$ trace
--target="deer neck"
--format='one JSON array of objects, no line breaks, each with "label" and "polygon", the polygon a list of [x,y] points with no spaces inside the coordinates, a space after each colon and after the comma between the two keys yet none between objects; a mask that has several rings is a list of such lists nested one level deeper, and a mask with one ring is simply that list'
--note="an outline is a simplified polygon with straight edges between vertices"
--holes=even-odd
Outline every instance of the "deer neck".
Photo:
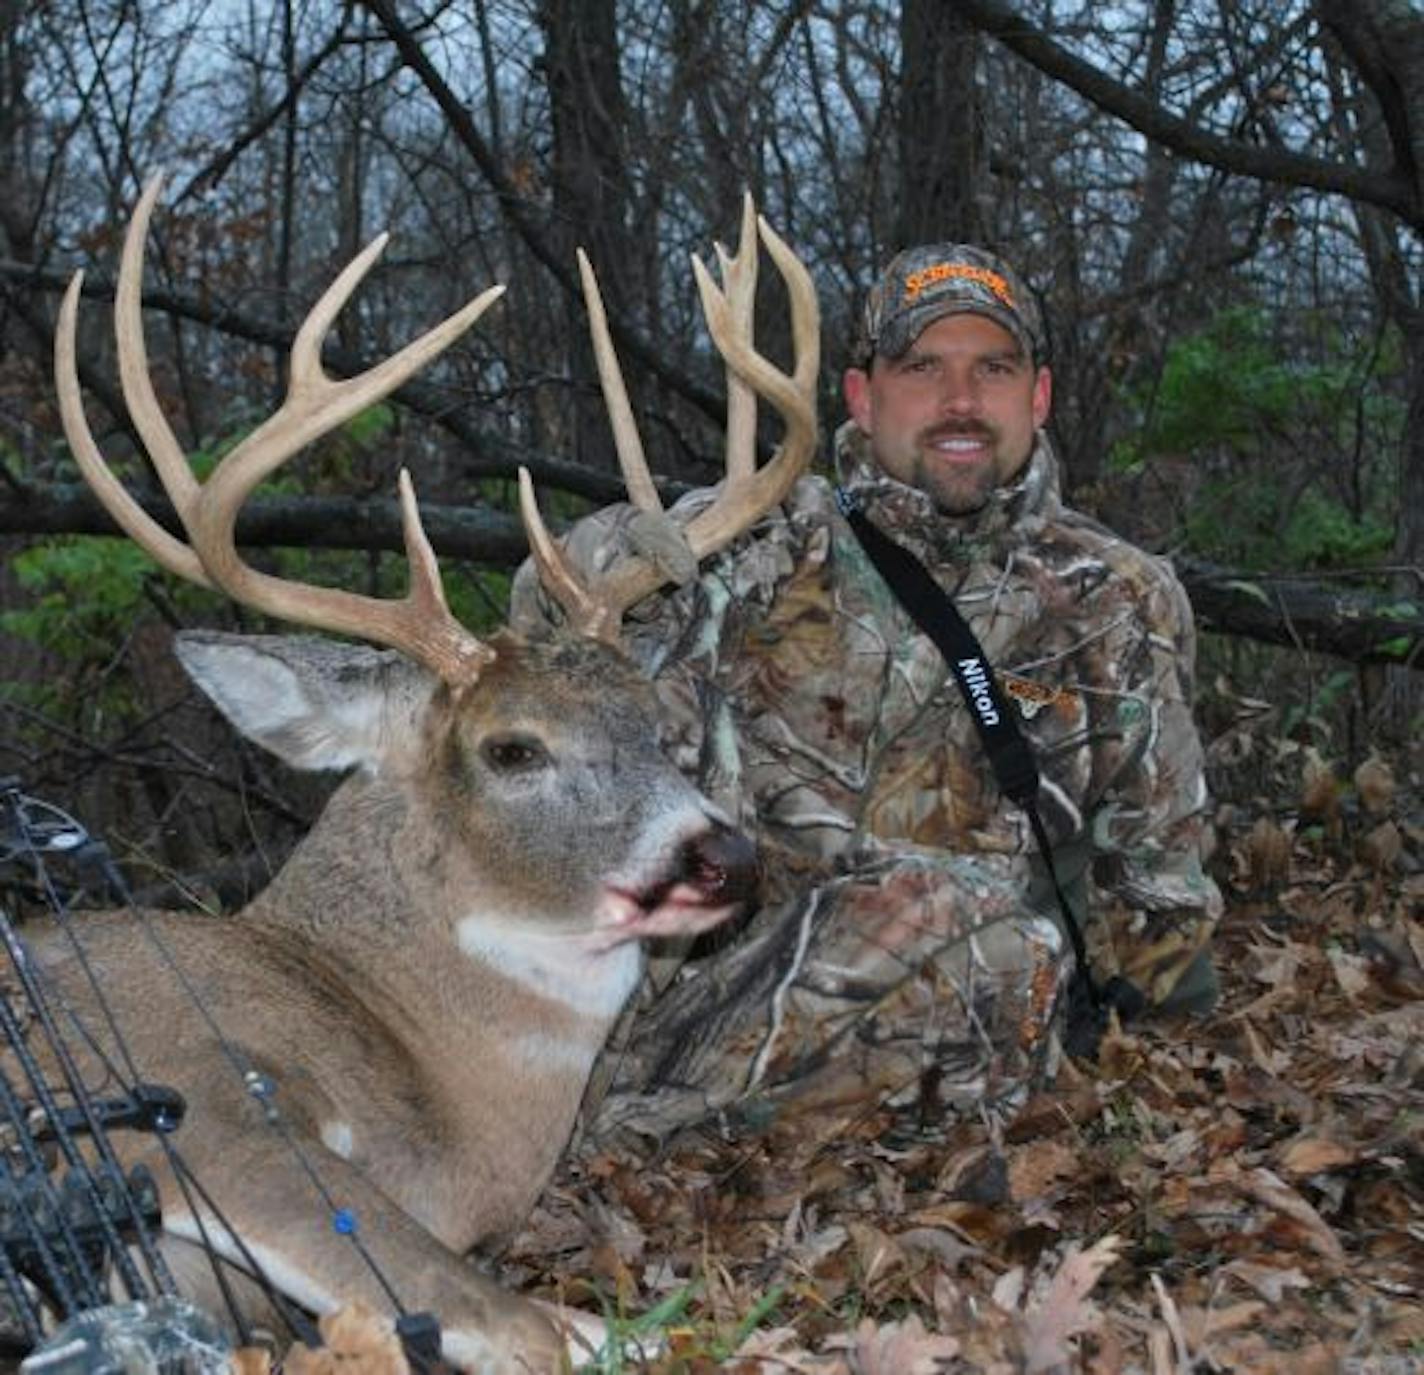
[{"label": "deer neck", "polygon": [[487,1022],[491,1006],[514,1009],[536,1024],[535,1036],[554,1026],[560,1035],[578,1022],[589,1036],[601,1036],[614,1021],[641,978],[644,959],[636,942],[595,953],[540,914],[510,911],[493,897],[474,866],[440,850],[427,819],[416,815],[402,789],[378,778],[356,775],[342,783],[319,820],[263,894],[242,914],[247,923],[276,930],[284,947],[298,941],[313,957],[354,983],[417,1007],[430,1004],[433,986],[445,990],[440,1014],[447,1019],[463,1005],[468,1015]]}]

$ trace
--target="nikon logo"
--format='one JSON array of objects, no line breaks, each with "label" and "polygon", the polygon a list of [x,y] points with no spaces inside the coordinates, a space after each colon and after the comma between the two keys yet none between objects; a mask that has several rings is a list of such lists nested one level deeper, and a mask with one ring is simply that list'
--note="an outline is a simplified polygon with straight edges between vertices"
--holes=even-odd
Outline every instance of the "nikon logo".
[{"label": "nikon logo", "polygon": [[974,708],[982,722],[987,725],[996,725],[1001,721],[993,703],[988,676],[978,656],[959,660],[957,666],[960,680],[971,698]]}]

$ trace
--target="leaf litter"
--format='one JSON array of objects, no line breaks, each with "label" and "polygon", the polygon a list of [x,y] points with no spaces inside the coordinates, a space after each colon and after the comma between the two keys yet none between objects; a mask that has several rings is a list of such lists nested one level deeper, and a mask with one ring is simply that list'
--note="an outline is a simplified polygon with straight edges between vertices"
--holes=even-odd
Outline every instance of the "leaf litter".
[{"label": "leaf litter", "polygon": [[[674,1374],[813,1372],[817,1375],[1197,1375],[1203,1373],[1397,1375],[1424,1372],[1424,842],[1417,801],[1372,762],[1349,789],[1307,759],[1300,813],[1283,824],[1265,811],[1227,810],[1216,863],[1228,902],[1215,947],[1224,997],[1210,1018],[1110,1030],[1094,1063],[1064,1060],[1053,1082],[1006,1123],[952,1120],[918,1132],[877,1101],[800,1112],[792,1106],[760,1133],[731,1137],[711,1127],[683,1134],[657,1151],[612,1149],[572,1156],[502,1260],[506,1279],[530,1291],[630,1319],[675,1292],[687,1299],[651,1354],[587,1367]],[[1387,821],[1400,844],[1360,844]]]}]

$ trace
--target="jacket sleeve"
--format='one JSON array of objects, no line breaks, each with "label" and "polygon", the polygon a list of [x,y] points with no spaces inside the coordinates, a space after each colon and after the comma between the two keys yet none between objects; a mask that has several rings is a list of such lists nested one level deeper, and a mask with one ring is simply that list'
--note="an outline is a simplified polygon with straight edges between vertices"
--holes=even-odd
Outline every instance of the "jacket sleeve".
[{"label": "jacket sleeve", "polygon": [[1223,909],[1220,892],[1203,868],[1208,834],[1203,750],[1191,712],[1196,635],[1190,605],[1181,586],[1166,565],[1151,561],[1158,569],[1140,602],[1141,622],[1130,627],[1117,651],[1130,666],[1122,701],[1136,704],[1138,728],[1126,734],[1132,742],[1087,812],[1089,943],[1102,973],[1121,972],[1156,1005],[1168,998],[1189,966],[1207,944]]}]

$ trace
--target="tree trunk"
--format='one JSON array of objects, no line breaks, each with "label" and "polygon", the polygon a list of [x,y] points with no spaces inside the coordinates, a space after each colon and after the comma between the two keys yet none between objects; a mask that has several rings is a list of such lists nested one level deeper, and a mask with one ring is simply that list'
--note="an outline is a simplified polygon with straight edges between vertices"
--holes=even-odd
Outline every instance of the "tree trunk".
[{"label": "tree trunk", "polygon": [[[1115,393],[1136,359],[1156,353],[1156,341],[1148,337],[1143,312],[1124,310],[1110,314],[1101,335],[1095,338],[1086,330],[1068,332],[1054,340],[1054,368],[1066,384],[1062,393],[1078,399],[1068,430],[1073,442],[1061,446],[1067,493],[1096,484],[1101,478]],[[1162,249],[1169,242],[1177,162],[1160,144],[1147,145],[1141,191],[1116,286],[1126,299],[1141,291],[1161,264]],[[1176,5],[1160,0],[1155,12],[1146,68],[1146,88],[1157,89],[1168,61]],[[1075,243],[1066,250],[1077,258],[1083,246]],[[1077,237],[1069,224],[1064,237]]]},{"label": "tree trunk", "polygon": [[6,2],[0,6],[0,225],[9,254],[26,263],[34,257],[35,201],[26,154],[30,123],[36,116],[28,91],[31,56],[21,30],[25,6]]},{"label": "tree trunk", "polygon": [[975,28],[944,0],[904,0],[901,11],[902,80],[899,129],[900,197],[897,237],[899,246],[938,241],[977,242],[984,238],[985,226],[977,198],[985,192],[986,160],[982,153],[976,78],[979,39]]},{"label": "tree trunk", "polygon": [[[629,233],[623,151],[626,134],[626,116],[620,75],[615,3],[611,0],[542,0],[538,17],[545,41],[544,67],[551,108],[553,139],[552,171],[556,246],[566,261],[573,262],[575,247],[584,247],[598,274],[603,295],[613,314],[630,315],[635,281],[633,245]],[[575,460],[603,470],[615,466],[607,416],[601,400],[582,303],[570,305],[569,370],[574,394],[562,448]]]}]

